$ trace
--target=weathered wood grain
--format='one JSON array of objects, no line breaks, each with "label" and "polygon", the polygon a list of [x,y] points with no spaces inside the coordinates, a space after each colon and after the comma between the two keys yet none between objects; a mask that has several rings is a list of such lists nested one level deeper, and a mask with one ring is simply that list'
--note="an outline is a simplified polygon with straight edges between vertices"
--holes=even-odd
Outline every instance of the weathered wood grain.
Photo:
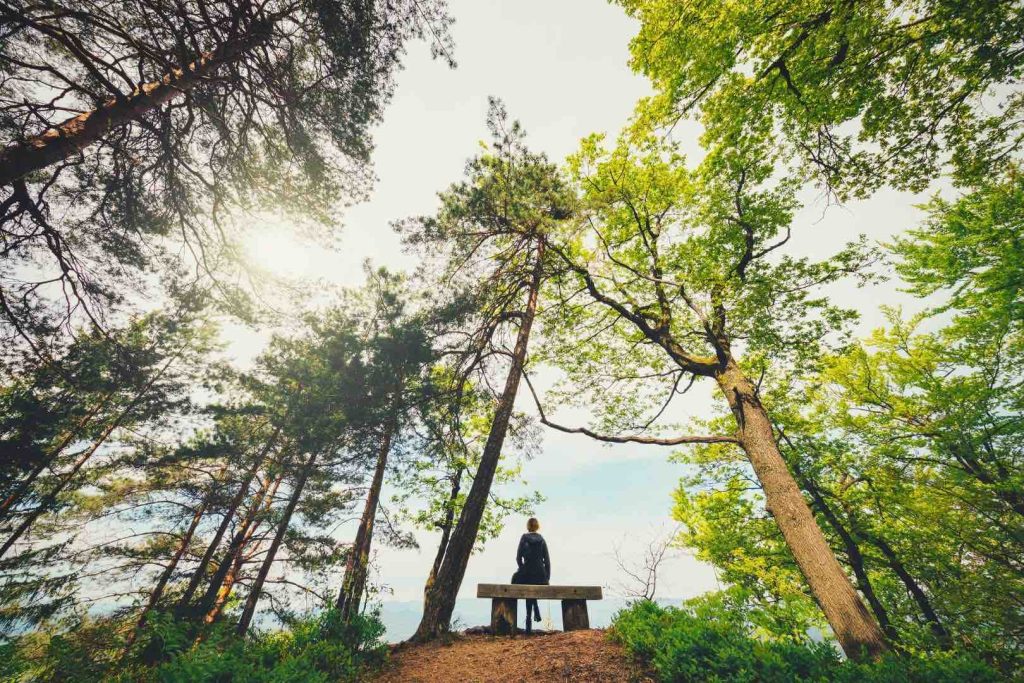
[{"label": "weathered wood grain", "polygon": [[543,599],[574,600],[599,600],[603,598],[602,588],[598,586],[569,586],[547,585],[507,584],[478,584],[477,598]]}]

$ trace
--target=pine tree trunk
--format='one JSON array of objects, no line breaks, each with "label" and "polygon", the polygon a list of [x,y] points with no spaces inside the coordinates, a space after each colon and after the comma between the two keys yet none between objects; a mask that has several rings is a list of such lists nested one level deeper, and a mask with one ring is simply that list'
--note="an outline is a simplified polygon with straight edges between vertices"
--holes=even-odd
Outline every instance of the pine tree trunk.
[{"label": "pine tree trunk", "polygon": [[110,131],[142,118],[181,94],[186,93],[225,66],[238,60],[255,47],[267,42],[271,34],[271,26],[264,22],[254,23],[246,34],[225,42],[212,51],[201,54],[197,59],[183,68],[175,68],[158,81],[142,84],[130,95],[112,98],[96,109],[80,114],[52,127],[43,133],[0,150],[0,187],[15,183],[31,173],[61,161],[95,143]]},{"label": "pine tree trunk", "polygon": [[267,577],[283,540],[308,478],[314,467],[318,454],[314,452],[309,458],[304,466],[299,478],[296,482],[290,500],[278,525],[277,531],[247,598],[246,603],[236,629],[236,633],[240,636],[244,636],[247,632],[253,617]]},{"label": "pine tree trunk", "polygon": [[184,614],[205,576],[209,565],[239,507],[243,502],[248,491],[260,468],[274,446],[282,429],[278,426],[246,474],[241,484],[230,502],[219,527],[195,570],[183,595],[179,600],[177,611],[179,615]]},{"label": "pine tree trunk", "polygon": [[180,354],[176,354],[170,357],[160,369],[136,394],[131,401],[122,411],[103,431],[98,439],[76,460],[71,469],[62,476],[56,484],[33,511],[28,514],[22,522],[0,548],[0,557],[4,556],[9,549],[21,538],[41,515],[49,511],[62,491],[88,461],[133,411]]},{"label": "pine tree trunk", "polygon": [[217,620],[229,598],[246,562],[257,553],[262,542],[258,542],[250,554],[246,552],[259,525],[252,525],[241,546],[239,551],[233,559],[217,594],[213,605],[204,616],[203,620],[204,624],[210,624]]},{"label": "pine tree trunk", "polygon": [[442,534],[434,560],[424,588],[424,597],[428,595],[435,582],[448,546],[454,521],[455,504],[461,489],[461,482],[464,468],[460,465],[457,469],[452,480],[452,487],[449,497],[444,519],[440,526]]},{"label": "pine tree trunk", "polygon": [[375,471],[368,492],[363,512],[346,566],[342,587],[336,604],[344,621],[348,621],[353,615],[358,613],[366,583],[368,562],[372,542],[373,530],[393,435],[395,427],[393,425],[386,427],[380,446]]},{"label": "pine tree trunk", "polygon": [[740,441],[764,491],[767,507],[775,519],[809,587],[847,656],[854,659],[873,658],[889,649],[883,633],[864,605],[849,579],[836,559],[779,450],[768,414],[758,399],[754,386],[731,358],[715,378],[735,417]]},{"label": "pine tree trunk", "polygon": [[228,547],[196,608],[195,613],[205,615],[205,622],[210,623],[210,613],[215,611],[216,602],[226,593],[230,593],[230,587],[225,587],[225,582],[232,567],[250,541],[255,532],[261,512],[265,512],[271,508],[278,487],[283,480],[283,474],[272,482],[268,479],[257,493],[241,525],[234,534]]},{"label": "pine tree trunk", "polygon": [[[233,556],[225,559],[226,572],[222,574],[216,594],[203,617],[203,624],[209,625],[219,618],[232,593],[233,589],[242,573],[243,568],[250,558],[257,554],[262,543],[262,539],[256,543],[251,552],[247,552],[260,525],[255,513],[251,512],[246,520],[246,531]],[[281,475],[268,487],[264,487],[262,492],[263,496],[253,510],[257,510],[261,503],[263,515],[272,508],[276,492],[283,479]],[[201,642],[205,634],[200,633],[195,642]]]},{"label": "pine tree trunk", "polygon": [[424,613],[413,640],[422,642],[433,639],[450,629],[450,623],[456,600],[478,532],[500,457],[525,363],[530,332],[535,316],[542,274],[544,244],[538,243],[536,261],[529,285],[527,300],[513,352],[511,365],[472,486],[451,537],[434,584],[425,597]]}]

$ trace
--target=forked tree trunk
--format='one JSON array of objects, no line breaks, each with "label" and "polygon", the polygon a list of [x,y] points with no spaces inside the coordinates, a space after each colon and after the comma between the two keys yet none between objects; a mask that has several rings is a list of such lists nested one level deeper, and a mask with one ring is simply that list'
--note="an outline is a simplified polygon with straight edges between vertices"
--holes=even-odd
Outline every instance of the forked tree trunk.
[{"label": "forked tree trunk", "polygon": [[831,550],[806,501],[779,450],[768,414],[757,396],[755,387],[731,358],[714,377],[735,416],[740,443],[757,476],[765,495],[767,507],[775,519],[809,587],[847,656],[856,659],[876,657],[889,649],[883,633],[865,606]]},{"label": "forked tree trunk", "polygon": [[274,446],[282,430],[279,426],[274,432],[246,474],[241,484],[230,502],[218,528],[193,574],[185,591],[178,603],[177,613],[182,616],[190,605],[199,586],[206,575],[207,568],[235,516],[260,468]]},{"label": "forked tree trunk", "polygon": [[395,429],[393,424],[386,428],[380,444],[376,466],[367,495],[364,508],[346,566],[343,582],[336,605],[343,620],[348,621],[353,615],[358,613],[365,588],[370,550],[372,544],[373,530],[393,435]]},{"label": "forked tree trunk", "polygon": [[257,493],[245,517],[233,536],[229,545],[195,610],[196,615],[205,615],[205,621],[209,624],[209,616],[215,609],[217,601],[226,599],[226,593],[230,593],[231,587],[225,587],[225,582],[231,569],[247,546],[255,532],[260,516],[272,507],[275,494],[283,479],[282,475],[272,482],[268,478]]},{"label": "forked tree trunk", "polygon": [[213,485],[194,514],[190,524],[183,535],[171,559],[159,577],[128,638],[123,651],[122,657],[126,657],[131,650],[138,635],[145,625],[147,617],[159,602],[182,557],[190,544],[195,533],[204,515],[216,492],[216,484],[227,469],[226,462],[218,473]]},{"label": "forked tree trunk", "polygon": [[179,95],[187,92],[228,64],[238,60],[252,49],[268,41],[272,27],[264,21],[253,24],[247,33],[224,43],[211,51],[200,54],[194,61],[183,68],[176,68],[159,80],[140,85],[129,95],[110,99],[96,109],[80,114],[50,128],[41,134],[0,150],[0,187],[17,182],[29,174],[66,159],[99,140],[110,131],[142,118]]},{"label": "forked tree trunk", "polygon": [[[252,556],[256,554],[262,544],[262,539],[257,542],[249,552],[252,541],[260,526],[260,522],[251,510],[246,521],[248,526],[244,536],[228,565],[224,565],[227,569],[219,583],[219,588],[213,600],[203,616],[203,624],[208,625],[217,620],[222,613],[242,572],[244,566]],[[263,515],[272,507],[275,495],[283,479],[283,475],[275,480],[269,487],[265,487],[261,493],[264,497],[260,499]],[[204,638],[206,633],[200,632],[195,642],[199,644]]]},{"label": "forked tree trunk", "polygon": [[257,553],[262,541],[256,543],[251,552],[247,552],[259,525],[255,523],[250,529],[239,551],[230,564],[230,567],[217,594],[214,604],[204,616],[203,622],[208,625],[218,619],[229,598],[246,562]]},{"label": "forked tree trunk", "polygon": [[95,442],[76,460],[71,469],[62,476],[57,483],[41,500],[38,506],[24,518],[22,522],[0,548],[0,557],[4,556],[9,549],[23,536],[39,517],[50,510],[67,485],[88,461],[133,411],[180,354],[174,354],[136,394],[131,401],[103,431]]},{"label": "forked tree trunk", "polygon": [[318,453],[313,453],[307,460],[295,485],[287,506],[278,525],[277,531],[248,596],[235,632],[240,636],[245,635],[251,623],[267,577],[283,540],[306,483],[315,465]]},{"label": "forked tree trunk", "polygon": [[442,534],[434,560],[424,588],[424,596],[428,595],[436,580],[437,575],[443,561],[449,542],[454,521],[455,504],[461,489],[461,482],[464,469],[460,464],[452,480],[452,486],[449,496],[444,518],[440,526]]},{"label": "forked tree trunk", "polygon": [[453,532],[435,581],[425,596],[424,614],[412,640],[423,641],[434,639],[450,629],[450,623],[456,600],[479,529],[500,457],[525,363],[530,332],[534,320],[542,274],[544,246],[542,241],[538,246],[535,266],[529,284],[527,299],[513,353],[511,365],[470,491]]}]

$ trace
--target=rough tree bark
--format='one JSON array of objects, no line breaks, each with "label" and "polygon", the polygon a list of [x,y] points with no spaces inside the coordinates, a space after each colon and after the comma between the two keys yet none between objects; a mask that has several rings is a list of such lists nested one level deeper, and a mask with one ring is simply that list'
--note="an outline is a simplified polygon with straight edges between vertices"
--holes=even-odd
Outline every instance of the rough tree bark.
[{"label": "rough tree bark", "polygon": [[536,261],[529,282],[526,305],[520,320],[520,326],[512,356],[512,361],[473,483],[453,532],[435,581],[426,594],[423,617],[412,640],[419,641],[430,640],[449,630],[455,603],[477,535],[503,446],[525,362],[531,328],[535,317],[543,266],[544,244],[541,240],[537,245]]},{"label": "rough tree bark", "polygon": [[359,610],[367,578],[367,569],[372,541],[374,525],[379,505],[379,501],[395,427],[393,423],[386,427],[380,444],[376,466],[367,495],[364,508],[346,566],[342,586],[338,595],[337,606],[343,620],[348,621]]},{"label": "rough tree bark", "polygon": [[265,558],[251,588],[237,626],[236,631],[239,636],[245,636],[251,622],[265,582],[282,542],[309,476],[312,471],[319,454],[314,452],[307,460],[295,485],[287,506],[278,525],[277,531]]},{"label": "rough tree bark", "polygon": [[800,480],[800,484],[809,492],[815,505],[842,541],[846,554],[860,590],[866,599],[880,626],[887,636],[894,641],[898,639],[898,635],[890,619],[886,610],[877,596],[866,570],[864,559],[857,541],[827,503],[817,486],[797,468],[793,468]]},{"label": "rough tree bark", "polygon": [[802,493],[779,450],[768,414],[758,398],[755,385],[744,373],[731,357],[713,375],[732,411],[738,428],[737,435],[764,491],[767,507],[775,519],[814,597],[825,615],[845,653],[851,658],[876,657],[889,649],[883,633],[868,611],[829,546]]},{"label": "rough tree bark", "polygon": [[182,68],[176,68],[157,81],[141,84],[131,94],[111,98],[96,109],[80,114],[50,128],[41,134],[0,150],[0,186],[5,186],[19,181],[29,174],[65,159],[98,141],[111,130],[140,119],[176,97],[187,92],[226,65],[238,60],[249,51],[269,40],[272,24],[264,21],[254,23],[246,33],[223,43],[213,50],[201,54],[192,62]]}]

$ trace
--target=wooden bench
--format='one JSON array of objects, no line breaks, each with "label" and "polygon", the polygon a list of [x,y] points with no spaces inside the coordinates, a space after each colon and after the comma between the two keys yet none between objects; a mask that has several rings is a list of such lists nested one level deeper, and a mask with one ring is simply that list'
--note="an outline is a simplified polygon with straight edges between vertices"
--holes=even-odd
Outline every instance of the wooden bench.
[{"label": "wooden bench", "polygon": [[517,601],[521,599],[561,600],[563,624],[565,632],[590,628],[587,607],[587,600],[601,600],[603,596],[601,586],[568,586],[512,584],[478,584],[477,598],[492,598],[491,621],[491,630],[494,635],[514,635],[517,630]]}]

